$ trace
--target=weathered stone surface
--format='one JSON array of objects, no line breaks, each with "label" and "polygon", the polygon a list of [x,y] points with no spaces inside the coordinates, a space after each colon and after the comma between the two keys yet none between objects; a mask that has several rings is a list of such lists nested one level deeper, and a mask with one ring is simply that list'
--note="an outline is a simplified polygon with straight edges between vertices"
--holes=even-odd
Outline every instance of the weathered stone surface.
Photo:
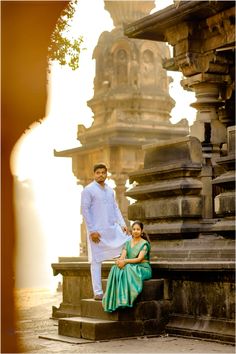
[{"label": "weathered stone surface", "polygon": [[[144,184],[151,183],[155,182],[159,180],[163,180],[173,178],[178,178],[199,177],[202,169],[202,163],[193,163],[175,162],[168,163],[168,160],[166,164],[158,165],[154,167],[140,170],[133,172],[129,174],[129,179],[130,183],[137,182],[135,183]],[[126,193],[131,193],[131,188],[128,192]]]},{"label": "weathered stone surface", "polygon": [[197,218],[201,217],[202,209],[202,197],[192,196],[179,196],[174,198],[162,198],[146,200],[141,203],[136,203],[132,204],[129,208],[128,215],[131,220],[142,219],[148,220],[149,219],[153,220],[156,219],[165,219],[188,218]]},{"label": "weathered stone surface", "polygon": [[119,338],[126,337],[139,336],[144,334],[142,321],[135,321],[127,322],[129,321],[120,322],[122,321],[107,322],[101,323],[100,321],[96,323],[88,322],[82,322],[82,337],[88,339],[100,340],[105,339]]},{"label": "weathered stone surface", "polygon": [[75,305],[72,303],[68,304],[64,302],[62,302],[58,308],[55,306],[52,307],[52,318],[59,318],[68,317],[79,316],[81,313],[81,305]]},{"label": "weathered stone surface", "polygon": [[173,162],[178,161],[178,162],[182,161],[185,163],[202,163],[202,153],[200,141],[194,137],[187,137],[181,139],[171,140],[167,142],[163,143],[159,143],[147,145],[144,147],[146,151],[144,161],[144,168],[151,168],[159,165],[164,163],[164,164]]},{"label": "weathered stone surface", "polygon": [[234,216],[235,214],[235,191],[231,191],[227,192],[221,193],[215,197],[214,201],[215,211],[217,215],[222,216],[230,216],[230,215]]},{"label": "weathered stone surface", "polygon": [[[233,169],[232,171],[228,171],[224,173],[212,180],[212,184],[218,186],[222,187],[226,189],[228,188],[233,190],[235,187],[235,172]],[[222,159],[221,160],[222,162]]]},{"label": "weathered stone surface", "polygon": [[168,238],[176,239],[197,237],[197,236],[201,229],[201,225],[199,220],[192,220],[185,219],[187,220],[177,220],[179,221],[171,220],[167,220],[163,222],[157,220],[146,225],[145,229],[150,236],[153,240],[152,247],[152,251],[155,246],[155,240],[158,239],[170,239]]},{"label": "weathered stone surface", "polygon": [[186,261],[190,260],[201,261],[202,259],[215,260],[227,260],[235,258],[234,240],[221,238],[213,235],[212,237],[209,236],[204,238],[198,239],[190,239],[164,240],[158,244],[153,245],[152,250],[152,257],[153,261],[162,261],[170,259],[175,260],[179,260]]},{"label": "weathered stone surface", "polygon": [[231,282],[223,282],[221,283],[212,281],[202,282],[196,282],[196,281],[176,279],[172,283],[173,299],[173,303],[172,303],[175,313],[187,314],[191,316],[213,318],[218,318],[222,319],[233,320],[234,318],[235,285]]},{"label": "weathered stone surface", "polygon": [[98,340],[136,336],[142,335],[144,334],[143,325],[142,321],[112,321],[92,318],[82,317],[73,317],[75,318],[61,319],[59,321],[59,334],[61,335],[72,336],[78,338],[82,338],[94,340]]},{"label": "weathered stone surface", "polygon": [[159,334],[164,331],[165,326],[167,322],[167,317],[165,318],[160,315],[158,318],[130,321],[112,321],[93,318],[83,317],[77,317],[59,320],[59,334],[66,336],[72,336],[76,338],[81,338],[93,340],[100,340],[117,338],[138,336],[154,334]]},{"label": "weathered stone surface", "polygon": [[[122,337],[135,336],[147,334],[157,334],[163,331],[165,322],[167,324],[170,308],[169,300],[163,300],[164,292],[164,283],[163,279],[151,279],[144,282],[143,290],[136,300],[132,308],[119,309],[111,313],[107,313],[103,309],[101,301],[96,301],[92,299],[81,299],[80,306],[81,317],[77,317],[63,318],[59,320],[59,335],[70,335],[74,337],[96,340],[107,339]],[[103,287],[105,291],[107,280],[103,280]]]},{"label": "weathered stone surface", "polygon": [[164,280],[162,279],[151,279],[144,281],[144,283],[142,293],[139,295],[136,301],[137,303],[139,302],[146,301],[159,300],[163,299],[163,294]]},{"label": "weathered stone surface", "polygon": [[228,136],[227,134],[228,138],[227,140],[228,144],[228,153],[229,155],[233,154],[234,156],[235,152],[235,134],[236,126],[231,126],[227,128]]},{"label": "weathered stone surface", "polygon": [[202,184],[199,180],[192,178],[176,178],[174,179],[168,179],[157,181],[153,183],[143,184],[133,187],[130,191],[126,192],[126,195],[134,199],[139,200],[155,198],[165,196],[196,194],[199,194],[202,188]]},{"label": "weathered stone surface", "polygon": [[170,319],[169,323],[167,324],[166,329],[170,334],[176,334],[182,336],[188,336],[202,338],[208,340],[213,340],[220,341],[233,344],[235,343],[235,325],[234,321],[228,321],[220,319],[219,320],[215,319],[202,318],[190,316],[186,316],[175,314],[173,314]]},{"label": "weathered stone surface", "polygon": [[105,312],[103,309],[101,301],[96,301],[92,299],[81,299],[81,316],[86,317],[106,320],[121,321],[131,321],[152,319],[156,319],[160,320],[163,313],[166,312],[167,304],[162,301],[153,300],[149,301],[145,301],[135,302],[134,307],[130,308],[119,309],[111,313]]},{"label": "weathered stone surface", "polygon": [[[91,282],[90,269],[90,262],[61,262],[52,264],[54,275],[62,274],[63,278],[63,300],[59,307],[60,308],[53,307],[53,317],[59,318],[64,317],[71,316],[81,316],[81,307],[80,300],[84,298],[92,298],[93,294]],[[102,269],[102,276],[107,279],[109,271],[114,262],[104,262]]]},{"label": "weathered stone surface", "polygon": [[99,318],[105,320],[114,320],[114,321],[119,319],[117,313],[115,312],[111,313],[105,312],[102,306],[102,301],[97,301],[93,299],[82,299],[81,302],[81,316],[84,317],[95,318]]},{"label": "weathered stone surface", "polygon": [[[217,232],[219,235],[223,235],[227,237],[230,237],[233,241],[235,244],[235,217],[230,217],[226,218],[226,216],[224,219],[220,219],[212,226],[212,230],[213,232]],[[231,248],[235,256],[235,248],[233,244],[231,247]]]},{"label": "weathered stone surface", "polygon": [[58,323],[58,334],[70,337],[81,338],[81,323],[74,318],[71,318],[70,322],[64,319],[60,319]]},{"label": "weathered stone surface", "polygon": [[165,321],[160,321],[156,319],[150,319],[145,321],[144,320],[143,326],[144,324],[144,334],[147,335],[160,334],[164,332],[165,331],[166,323]]}]

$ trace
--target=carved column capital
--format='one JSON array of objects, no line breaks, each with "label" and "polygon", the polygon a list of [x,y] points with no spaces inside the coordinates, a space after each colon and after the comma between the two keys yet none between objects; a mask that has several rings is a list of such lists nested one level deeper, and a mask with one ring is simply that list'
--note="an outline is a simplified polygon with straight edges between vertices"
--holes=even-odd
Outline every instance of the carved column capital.
[{"label": "carved column capital", "polygon": [[183,23],[178,23],[177,25],[170,27],[165,30],[165,35],[168,42],[170,44],[173,46],[179,45],[178,44],[182,41],[187,40],[192,33],[192,28],[193,28],[191,24],[186,22],[181,22]]}]

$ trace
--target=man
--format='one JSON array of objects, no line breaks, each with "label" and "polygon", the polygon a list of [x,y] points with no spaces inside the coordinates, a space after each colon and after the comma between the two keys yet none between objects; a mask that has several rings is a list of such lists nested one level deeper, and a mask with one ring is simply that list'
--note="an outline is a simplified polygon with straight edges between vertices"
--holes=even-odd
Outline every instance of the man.
[{"label": "man", "polygon": [[94,166],[94,181],[85,187],[82,192],[81,203],[82,214],[85,220],[88,236],[88,244],[89,258],[91,262],[91,274],[93,291],[95,300],[102,300],[103,294],[101,276],[101,269],[102,261],[110,259],[119,256],[123,245],[130,237],[128,234],[128,230],[114,197],[114,191],[105,182],[107,175],[107,166],[101,163]]}]

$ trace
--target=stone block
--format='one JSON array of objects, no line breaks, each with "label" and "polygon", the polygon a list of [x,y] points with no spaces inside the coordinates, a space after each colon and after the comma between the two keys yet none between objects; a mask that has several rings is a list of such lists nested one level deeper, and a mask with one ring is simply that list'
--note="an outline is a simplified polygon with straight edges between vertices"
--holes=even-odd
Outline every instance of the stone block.
[{"label": "stone block", "polygon": [[63,303],[62,302],[58,308],[54,306],[52,308],[52,318],[56,318],[71,317],[80,316],[81,314],[81,307],[80,305],[76,305],[72,303],[69,304]]},{"label": "stone block", "polygon": [[163,299],[164,291],[164,280],[162,279],[152,279],[144,281],[142,293],[139,295],[136,301],[137,302],[148,301],[157,300],[161,300]]},{"label": "stone block", "polygon": [[227,132],[228,148],[228,154],[233,154],[234,156],[235,152],[235,134],[236,126],[231,126],[227,128]]},{"label": "stone block", "polygon": [[235,214],[235,191],[228,191],[230,192],[221,193],[215,197],[214,201],[215,213],[220,216],[220,215],[225,216],[230,216],[230,215],[234,216]]},{"label": "stone block", "polygon": [[116,312],[111,313],[105,312],[102,306],[102,301],[97,301],[93,299],[82,299],[81,302],[81,316],[83,317],[98,318],[106,320],[118,320],[118,316]]},{"label": "stone block", "polygon": [[228,189],[234,190],[235,188],[235,172],[233,169],[232,171],[228,171],[225,173],[224,173],[212,180],[212,184],[218,186],[219,186],[225,190]]},{"label": "stone block", "polygon": [[161,164],[167,164],[171,162],[179,161],[183,161],[185,163],[202,163],[202,150],[200,141],[196,138],[190,136],[185,138],[166,141],[168,142],[151,144],[144,146],[145,152],[144,164],[144,168],[151,168]]},{"label": "stone block", "polygon": [[82,338],[88,339],[99,340],[127,337],[140,336],[144,334],[143,325],[143,321],[122,321],[106,322],[82,322],[82,331],[81,329]]},{"label": "stone block", "polygon": [[105,312],[103,309],[101,301],[95,301],[92,299],[85,299],[81,301],[81,315],[84,317],[97,318],[105,320],[122,321],[134,321],[141,320],[154,319],[159,318],[163,311],[162,307],[164,307],[163,301],[153,301],[155,300],[149,301],[135,302],[133,307],[129,308],[119,309],[111,313]]},{"label": "stone block", "polygon": [[[162,220],[158,220],[149,224],[145,225],[145,228],[146,232],[151,236],[149,237],[154,237],[160,239],[166,239],[173,238],[171,239],[178,238],[176,239],[189,238],[196,237],[200,230],[200,224],[198,220],[187,219],[182,221],[183,220],[175,221],[169,220],[164,223],[163,224]],[[152,253],[153,251],[153,244],[152,242]]]},{"label": "stone block", "polygon": [[136,304],[134,309],[135,311],[135,320],[139,320],[156,319],[160,311],[160,306],[158,301],[146,301],[144,302],[140,302]]},{"label": "stone block", "polygon": [[73,318],[70,318],[69,322],[68,319],[59,319],[58,324],[58,334],[61,335],[70,337],[81,338],[81,325],[80,321],[76,321],[77,317]]},{"label": "stone block", "polygon": [[[62,274],[63,278],[63,300],[59,308],[53,307],[53,317],[55,318],[70,317],[81,316],[81,308],[80,300],[86,298],[91,298],[93,295],[91,283],[90,268],[90,262],[60,262],[58,263],[53,263],[52,266],[54,275]],[[109,273],[111,266],[115,262],[105,262],[102,266],[102,277],[107,277]]]},{"label": "stone block", "polygon": [[[227,235],[233,239],[234,241],[235,237],[235,218],[233,217],[228,217],[230,218],[220,219],[219,219],[213,227],[212,226],[213,231],[217,232],[220,235]],[[233,244],[232,249],[235,250],[235,245],[234,246]]]},{"label": "stone block", "polygon": [[142,203],[137,202],[129,206],[128,215],[129,219],[134,220],[138,219],[145,220],[152,219],[150,220],[159,219],[165,219],[188,218],[192,218],[201,217],[202,213],[202,200],[201,196],[177,196],[179,197],[152,199],[143,201]]},{"label": "stone block", "polygon": [[93,340],[105,340],[109,339],[127,337],[138,336],[143,335],[143,321],[112,321],[92,318],[78,317],[74,317],[76,318],[62,319],[59,320],[59,335],[69,336],[77,338],[81,338]]}]

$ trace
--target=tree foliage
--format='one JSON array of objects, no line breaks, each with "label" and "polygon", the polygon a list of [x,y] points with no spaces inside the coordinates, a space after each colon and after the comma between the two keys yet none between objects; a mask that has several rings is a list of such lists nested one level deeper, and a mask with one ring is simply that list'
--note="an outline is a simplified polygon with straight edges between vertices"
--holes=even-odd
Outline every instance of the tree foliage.
[{"label": "tree foliage", "polygon": [[73,70],[78,69],[79,65],[79,61],[81,49],[81,45],[83,42],[83,38],[84,37],[80,36],[76,39],[70,39],[68,34],[71,26],[71,22],[73,18],[78,0],[72,0],[68,5],[63,11],[57,23],[54,31],[51,37],[51,42],[48,49],[48,56],[49,62],[58,61],[62,65],[67,65]]}]

